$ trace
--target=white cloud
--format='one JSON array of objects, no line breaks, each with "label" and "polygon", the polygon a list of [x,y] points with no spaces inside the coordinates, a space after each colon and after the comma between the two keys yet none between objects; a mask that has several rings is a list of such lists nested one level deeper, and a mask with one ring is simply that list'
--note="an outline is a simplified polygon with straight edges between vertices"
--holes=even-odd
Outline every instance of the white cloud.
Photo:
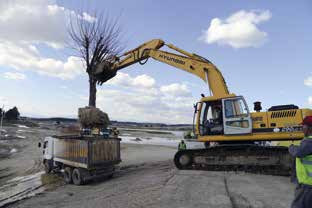
[{"label": "white cloud", "polygon": [[3,39],[7,41],[27,43],[42,43],[55,48],[60,48],[64,46],[67,38],[67,26],[71,15],[75,15],[87,21],[92,22],[97,19],[84,11],[81,16],[73,11],[57,5],[55,1],[47,0],[27,0],[23,1],[13,0],[8,1],[0,1],[0,39]]},{"label": "white cloud", "polygon": [[155,80],[151,77],[147,75],[143,74],[136,77],[132,77],[128,74],[122,72],[118,72],[116,76],[117,77],[115,77],[107,82],[107,84],[116,85],[126,87],[130,87],[149,88],[153,88],[155,85]]},{"label": "white cloud", "polygon": [[4,74],[3,72],[3,77],[7,79],[18,80],[22,80],[26,79],[26,75],[22,73],[16,72],[5,72]]},{"label": "white cloud", "polygon": [[250,11],[240,10],[230,16],[224,20],[217,18],[211,20],[209,28],[205,31],[200,39],[209,44],[216,43],[222,45],[228,45],[234,48],[257,47],[264,43],[267,38],[267,33],[260,30],[257,25],[261,23],[269,20],[272,16],[271,12],[267,10],[265,11]]},{"label": "white cloud", "polygon": [[44,43],[50,46],[59,47],[63,47],[67,35],[66,24],[67,14],[69,11],[64,8],[54,4],[50,1],[46,0],[27,0],[22,2],[15,0],[11,1],[1,1],[0,6],[0,39],[3,39],[7,41],[17,42],[38,43]]},{"label": "white cloud", "polygon": [[191,93],[186,84],[173,83],[173,84],[168,85],[160,87],[160,91],[166,94],[173,96],[190,96],[191,94]]},{"label": "white cloud", "polygon": [[142,76],[142,75],[134,77],[124,73],[118,73],[117,77],[108,82],[109,84],[117,88],[111,89],[98,89],[97,100],[98,106],[109,114],[111,119],[131,121],[139,121],[173,123],[192,123],[193,108],[192,107],[196,100],[192,95],[187,85],[186,84],[176,83],[168,85],[158,86],[154,78],[147,75]]},{"label": "white cloud", "polygon": [[[67,39],[67,26],[69,21],[70,15],[76,15],[74,17],[82,18],[88,21],[95,21],[95,18],[85,12],[80,15],[73,11],[57,5],[53,0],[26,0],[22,2],[18,0],[12,0],[10,1],[0,1],[0,55],[0,65],[10,67],[19,70],[30,70],[40,74],[56,77],[63,79],[71,79],[79,75],[83,72],[82,63],[78,57],[69,56],[64,60],[48,57],[44,57],[40,52],[36,46],[44,43],[45,51],[49,50],[55,53],[55,49],[63,48]],[[58,50],[56,53],[60,53]]]},{"label": "white cloud", "polygon": [[[309,86],[307,87],[311,87],[312,85],[312,76],[309,77],[304,80],[304,85]],[[312,96],[309,96],[308,99],[308,104],[311,105],[312,105]]]},{"label": "white cloud", "polygon": [[312,86],[312,76],[309,77],[304,80],[304,85],[308,86]]},{"label": "white cloud", "polygon": [[81,13],[83,14],[82,18],[85,20],[89,22],[93,22],[96,21],[96,18],[85,12]]},{"label": "white cloud", "polygon": [[311,106],[312,104],[312,96],[309,96],[308,98],[308,102]]},{"label": "white cloud", "polygon": [[195,101],[195,99],[191,97],[186,105],[185,100],[182,100],[166,97],[166,99],[162,99],[162,95],[156,96],[147,95],[141,91],[133,91],[111,90],[105,89],[98,91],[97,100],[97,106],[108,113],[111,119],[123,121],[151,122],[176,123],[192,123],[192,118],[193,110],[192,105]]},{"label": "white cloud", "polygon": [[16,44],[9,42],[0,42],[0,65],[8,66],[15,69],[20,70],[30,70],[38,73],[44,75],[46,75],[63,79],[71,79],[84,72],[81,59],[77,57],[69,56],[66,61],[63,61],[51,58],[45,58],[41,57],[37,50],[35,46],[24,44]]},{"label": "white cloud", "polygon": [[2,106],[4,105],[8,103],[8,102],[7,98],[0,96],[0,108],[4,107]]}]

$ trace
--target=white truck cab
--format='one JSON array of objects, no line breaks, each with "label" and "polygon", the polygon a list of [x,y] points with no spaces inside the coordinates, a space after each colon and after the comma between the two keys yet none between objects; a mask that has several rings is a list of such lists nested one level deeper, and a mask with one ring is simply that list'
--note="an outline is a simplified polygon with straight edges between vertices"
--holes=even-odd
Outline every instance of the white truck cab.
[{"label": "white truck cab", "polygon": [[43,158],[47,160],[49,160],[53,159],[53,146],[54,148],[53,142],[54,142],[52,137],[46,137],[45,139],[44,137],[43,148]]}]

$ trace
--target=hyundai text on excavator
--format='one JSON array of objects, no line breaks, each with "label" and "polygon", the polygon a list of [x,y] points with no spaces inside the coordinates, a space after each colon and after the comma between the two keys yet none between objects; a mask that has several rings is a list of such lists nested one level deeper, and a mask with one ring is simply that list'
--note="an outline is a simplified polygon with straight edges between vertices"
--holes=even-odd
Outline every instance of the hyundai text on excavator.
[{"label": "hyundai text on excavator", "polygon": [[[196,54],[187,52],[171,44],[167,44],[163,41],[159,39],[155,39],[141,45],[138,47],[125,53],[119,57],[113,57],[111,61],[98,64],[96,71],[94,75],[98,82],[102,83],[110,79],[116,75],[117,71],[130,65],[137,63],[144,64],[150,57],[156,60],[170,65],[195,75],[208,84],[210,95],[206,97],[202,94],[200,101],[194,105],[195,111],[193,120],[194,134],[197,141],[205,143],[206,149],[190,149],[178,151],[175,155],[174,162],[177,168],[184,169],[225,170],[243,171],[277,175],[289,175],[291,171],[292,159],[288,153],[287,147],[277,146],[270,146],[260,145],[267,141],[280,141],[301,140],[304,136],[300,124],[305,116],[312,115],[312,110],[308,109],[300,109],[294,105],[280,105],[269,108],[267,112],[260,112],[262,109],[260,102],[255,102],[254,110],[257,111],[251,113],[243,96],[238,96],[229,92],[228,88],[222,74],[212,62]],[[166,46],[180,54],[159,50],[162,46]],[[210,145],[212,142],[218,145]]]}]

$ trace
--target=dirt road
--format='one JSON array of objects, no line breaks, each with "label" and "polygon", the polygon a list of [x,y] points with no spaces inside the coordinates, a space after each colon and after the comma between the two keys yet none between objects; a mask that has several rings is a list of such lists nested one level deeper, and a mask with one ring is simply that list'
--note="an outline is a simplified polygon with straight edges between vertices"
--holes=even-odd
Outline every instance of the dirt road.
[{"label": "dirt road", "polygon": [[[103,207],[107,208],[124,207],[193,207],[234,208],[289,208],[292,199],[294,187],[287,177],[268,176],[242,173],[195,171],[179,171],[173,165],[172,159],[177,148],[163,146],[134,144],[122,144],[121,148],[122,164],[113,179],[97,181],[84,186],[62,185],[49,191],[44,191],[45,187],[41,183],[41,169],[40,162],[41,154],[36,145],[43,136],[52,134],[54,130],[20,128],[7,128],[7,138],[1,140],[2,152],[7,151],[9,155],[1,159],[0,178],[0,206],[38,193],[36,196],[5,206],[10,207],[41,207]],[[13,135],[11,140],[10,135]]]},{"label": "dirt road", "polygon": [[112,180],[107,180],[97,181],[88,185],[82,186],[67,185],[59,187],[55,190],[44,193],[23,201],[14,204],[8,207],[97,207],[104,207],[108,208],[123,207],[182,207],[245,208],[284,208],[289,207],[293,196],[293,186],[286,177],[256,175],[252,174],[198,171],[179,171],[174,168],[171,161],[164,161],[126,168],[119,171]]}]

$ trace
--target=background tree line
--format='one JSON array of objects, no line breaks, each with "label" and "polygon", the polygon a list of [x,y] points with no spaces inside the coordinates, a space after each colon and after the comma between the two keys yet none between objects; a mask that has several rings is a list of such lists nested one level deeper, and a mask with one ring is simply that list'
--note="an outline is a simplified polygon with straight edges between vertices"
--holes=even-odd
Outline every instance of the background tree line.
[{"label": "background tree line", "polygon": [[0,118],[1,120],[3,116],[3,119],[8,120],[18,120],[20,116],[20,114],[17,107],[12,107],[14,108],[7,110],[9,111],[4,111],[1,107],[0,110]]}]

